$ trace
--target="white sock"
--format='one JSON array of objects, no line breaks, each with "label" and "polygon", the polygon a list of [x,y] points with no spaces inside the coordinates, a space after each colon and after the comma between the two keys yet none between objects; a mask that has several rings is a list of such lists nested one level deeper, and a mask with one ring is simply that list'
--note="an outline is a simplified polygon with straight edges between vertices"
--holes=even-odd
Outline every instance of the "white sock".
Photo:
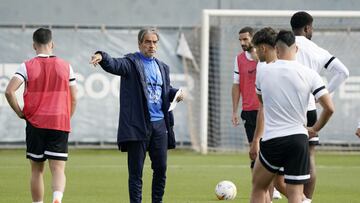
[{"label": "white sock", "polygon": [[304,203],[311,203],[313,201],[310,199],[306,198],[301,202]]},{"label": "white sock", "polygon": [[58,199],[59,203],[61,203],[63,196],[63,192],[58,191],[54,191],[53,196],[53,201],[54,203],[56,199],[57,201]]}]

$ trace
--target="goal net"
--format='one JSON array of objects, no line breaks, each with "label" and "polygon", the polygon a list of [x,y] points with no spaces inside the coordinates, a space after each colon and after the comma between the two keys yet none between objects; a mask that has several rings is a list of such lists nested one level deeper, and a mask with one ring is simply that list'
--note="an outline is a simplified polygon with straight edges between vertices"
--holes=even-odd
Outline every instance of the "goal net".
[{"label": "goal net", "polygon": [[[200,102],[199,109],[200,113],[198,145],[202,153],[206,153],[210,150],[220,151],[229,150],[245,150],[248,145],[242,122],[238,127],[233,127],[231,122],[232,108],[231,90],[233,82],[234,59],[237,54],[242,51],[238,38],[238,32],[242,27],[251,26],[256,30],[270,26],[277,30],[284,29],[291,30],[290,23],[290,18],[297,11],[255,10],[204,10],[201,34],[201,45]],[[312,40],[338,58],[347,66],[350,72],[350,78],[334,93],[333,98],[336,108],[336,112],[326,127],[321,131],[320,138],[321,143],[360,144],[354,135],[360,113],[358,105],[360,97],[360,71],[358,59],[360,52],[360,12],[352,11],[308,11],[314,18],[313,25],[314,31]],[[325,81],[328,76],[325,72],[321,73]],[[241,102],[240,100],[239,115],[241,111]]]}]

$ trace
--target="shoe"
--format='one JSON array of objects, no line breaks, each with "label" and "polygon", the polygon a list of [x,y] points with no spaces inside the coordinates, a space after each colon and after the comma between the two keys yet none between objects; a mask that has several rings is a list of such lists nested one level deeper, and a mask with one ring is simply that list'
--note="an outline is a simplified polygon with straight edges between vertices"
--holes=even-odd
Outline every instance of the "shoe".
[{"label": "shoe", "polygon": [[282,197],[279,191],[274,188],[273,195],[273,199],[282,199]]}]

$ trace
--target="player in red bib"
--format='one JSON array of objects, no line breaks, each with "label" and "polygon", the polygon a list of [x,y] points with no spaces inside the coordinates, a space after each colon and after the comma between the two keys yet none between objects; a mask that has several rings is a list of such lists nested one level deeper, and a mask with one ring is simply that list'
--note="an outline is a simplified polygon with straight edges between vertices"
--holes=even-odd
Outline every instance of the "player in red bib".
[{"label": "player in red bib", "polygon": [[[26,157],[30,159],[31,167],[31,191],[33,203],[43,203],[44,189],[43,177],[46,158],[49,159],[49,165],[52,176],[53,203],[61,203],[66,181],[65,172],[65,162],[68,156],[68,135],[70,131],[70,119],[75,110],[76,104],[76,84],[73,71],[69,63],[53,55],[52,51],[54,46],[52,39],[51,29],[39,28],[33,33],[33,46],[36,52],[37,56],[21,64],[21,65],[9,83],[6,90],[6,97],[11,107],[20,118],[26,120]],[[24,102],[24,106],[21,110],[14,92],[25,82],[25,88],[23,96]]]}]

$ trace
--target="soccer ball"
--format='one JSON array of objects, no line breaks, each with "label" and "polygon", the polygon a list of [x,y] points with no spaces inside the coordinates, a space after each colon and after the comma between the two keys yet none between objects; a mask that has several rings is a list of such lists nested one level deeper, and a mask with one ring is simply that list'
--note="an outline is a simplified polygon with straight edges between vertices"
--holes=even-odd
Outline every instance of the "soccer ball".
[{"label": "soccer ball", "polygon": [[220,182],[216,185],[215,192],[216,195],[219,200],[231,200],[235,199],[235,198],[237,194],[237,190],[235,184],[230,181],[225,180]]}]

